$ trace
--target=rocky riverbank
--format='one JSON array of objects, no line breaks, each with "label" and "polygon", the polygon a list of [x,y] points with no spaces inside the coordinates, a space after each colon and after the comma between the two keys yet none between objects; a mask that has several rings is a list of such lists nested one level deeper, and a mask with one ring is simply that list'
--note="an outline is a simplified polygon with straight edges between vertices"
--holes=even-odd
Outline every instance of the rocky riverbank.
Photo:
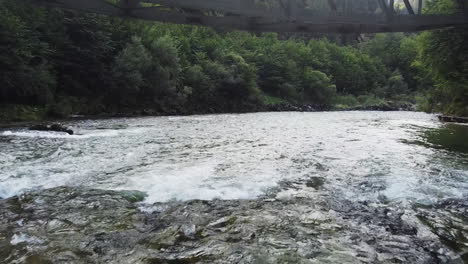
[{"label": "rocky riverbank", "polygon": [[55,123],[65,122],[70,120],[91,119],[104,119],[109,118],[132,117],[163,116],[172,115],[183,116],[192,115],[215,114],[240,113],[269,112],[309,112],[332,111],[416,111],[416,106],[409,103],[389,101],[381,104],[371,105],[343,106],[338,105],[308,104],[282,103],[259,105],[252,105],[242,111],[219,111],[215,109],[210,109],[203,111],[183,111],[176,109],[166,109],[157,111],[149,108],[128,110],[123,112],[105,112],[98,114],[89,115],[84,113],[70,115],[59,118],[48,116],[44,114],[30,118],[33,115],[29,115],[27,111],[19,116],[13,114],[10,116],[0,116],[0,128],[42,125],[46,122],[51,122]]},{"label": "rocky riverbank", "polygon": [[468,123],[468,117],[463,117],[449,116],[441,115],[437,117],[439,118],[438,119],[443,122],[456,123]]},{"label": "rocky riverbank", "polygon": [[326,105],[308,104],[301,104],[283,103],[266,106],[266,111],[279,112],[290,111],[307,112],[330,111],[416,111],[415,105],[407,103],[397,102],[392,102],[390,101],[385,103],[373,105],[362,105],[349,107],[335,106]]},{"label": "rocky riverbank", "polygon": [[[458,248],[448,247],[444,240],[449,241],[453,233],[447,226],[454,225],[450,221],[468,216],[467,203],[462,201],[447,201],[438,205],[437,212],[426,207],[409,210],[399,209],[390,205],[348,201],[329,196],[316,198],[306,195],[282,196],[276,195],[255,200],[170,202],[141,207],[139,203],[144,197],[143,193],[127,191],[123,192],[61,187],[26,194],[0,201],[0,263],[461,263],[468,258],[462,242]],[[442,219],[438,214],[450,210],[450,216],[446,215]],[[463,242],[465,236],[456,240]]]}]

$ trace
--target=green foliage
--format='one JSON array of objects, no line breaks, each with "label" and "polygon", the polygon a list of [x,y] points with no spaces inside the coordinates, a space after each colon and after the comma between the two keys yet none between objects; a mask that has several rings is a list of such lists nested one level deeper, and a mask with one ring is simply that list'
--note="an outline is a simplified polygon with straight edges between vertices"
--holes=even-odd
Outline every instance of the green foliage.
[{"label": "green foliage", "polygon": [[340,96],[336,96],[333,100],[333,103],[337,109],[345,109],[353,107],[359,105],[359,102],[355,96],[351,95],[338,95]]},{"label": "green foliage", "polygon": [[[261,109],[265,105],[286,102],[326,105],[336,104],[343,108],[359,105],[379,105],[388,100],[412,100],[413,95],[420,94],[418,101],[426,108],[461,114],[466,113],[467,89],[467,29],[463,28],[423,33],[419,36],[400,34],[377,34],[357,46],[342,46],[326,39],[306,40],[292,36],[288,39],[273,33],[255,34],[244,32],[224,32],[210,28],[156,23],[33,7],[10,0],[0,0],[0,103],[39,106],[52,116],[65,117],[73,113],[90,114],[147,111],[166,114],[247,111]],[[425,12],[454,12],[455,7],[450,0],[433,0]],[[321,5],[310,0],[307,5]]]},{"label": "green foliage", "polygon": [[281,98],[268,95],[264,94],[263,96],[262,94],[262,100],[265,105],[273,105],[287,103],[287,101]]},{"label": "green foliage", "polygon": [[339,96],[335,97],[334,102],[334,108],[338,110],[357,109],[391,109],[406,108],[410,105],[412,105],[412,97],[409,98],[405,96],[403,96],[397,100],[391,100],[376,96],[372,94],[368,94],[366,95],[355,96],[351,95]]},{"label": "green foliage", "polygon": [[312,70],[311,68],[306,68],[302,79],[303,85],[302,83],[303,91],[303,98],[308,101],[315,103],[323,103],[328,104],[335,95],[336,93],[336,87],[331,81],[329,77],[325,74],[319,71]]},{"label": "green foliage", "polygon": [[384,86],[385,95],[388,97],[392,97],[396,95],[407,94],[409,93],[408,86],[408,85],[405,81],[404,77],[402,75],[399,70],[395,70],[389,78],[385,87]]},{"label": "green foliage", "polygon": [[50,106],[49,112],[48,112],[50,116],[58,118],[65,118],[72,114],[72,107],[67,100],[57,100],[57,102],[56,102]]},{"label": "green foliage", "polygon": [[43,107],[38,107],[23,105],[18,105],[2,104],[0,107],[0,121],[35,121],[42,120],[46,115],[46,109]]},{"label": "green foliage", "polygon": [[239,55],[234,53],[230,53],[223,57],[223,63],[225,66],[227,75],[223,79],[218,87],[218,89],[226,98],[230,98],[236,100],[246,99],[251,100],[255,100],[259,92],[256,82],[256,71],[255,67],[246,63],[244,59]]},{"label": "green foliage", "polygon": [[417,110],[419,111],[426,112],[430,112],[433,110],[434,106],[433,106],[430,98],[426,95],[418,95],[414,98],[416,99]]},{"label": "green foliage", "polygon": [[[435,88],[430,90],[426,105],[436,111],[441,111],[450,114],[468,116],[468,26],[463,26],[455,28],[425,32],[418,37],[419,51],[419,61],[414,65],[426,65],[426,71],[434,83]],[[458,12],[455,2],[450,0],[439,0],[430,2],[426,11],[429,13],[451,13]]]},{"label": "green foliage", "polygon": [[149,95],[153,100],[157,100],[160,97],[168,96],[176,94],[179,75],[181,70],[179,62],[178,51],[174,42],[169,36],[164,36],[160,38],[153,39],[147,43],[148,52],[152,55],[149,59],[150,65],[143,73],[146,78],[145,89],[144,94]]},{"label": "green foliage", "polygon": [[52,99],[55,86],[55,81],[49,71],[50,67],[44,62],[44,57],[47,53],[47,45],[41,41],[35,32],[31,32],[27,25],[15,11],[23,15],[27,15],[20,10],[0,1],[0,103],[11,103],[44,104],[49,103]]},{"label": "green foliage", "polygon": [[109,95],[112,99],[125,105],[130,103],[134,105],[137,96],[142,88],[144,82],[143,73],[147,70],[151,63],[151,55],[143,45],[140,38],[134,37],[130,43],[117,55],[112,70],[114,82],[114,87],[109,91]]},{"label": "green foliage", "polygon": [[[395,71],[404,79],[400,80],[408,85],[408,92],[416,91],[419,87],[419,83],[416,79],[417,71],[412,65],[417,55],[417,44],[416,39],[412,36],[407,36],[401,33],[396,33],[392,34],[378,34],[372,39],[360,45],[360,49],[380,61],[387,66],[387,72],[385,72],[385,77],[387,81],[386,86],[392,86],[387,82],[395,82]],[[385,91],[384,96],[391,96],[402,93],[398,89],[392,94],[391,90]]]},{"label": "green foliage", "polygon": [[358,100],[359,105],[366,106],[373,106],[382,105],[386,103],[387,102],[383,99],[374,95],[362,95],[357,97],[357,102]]}]

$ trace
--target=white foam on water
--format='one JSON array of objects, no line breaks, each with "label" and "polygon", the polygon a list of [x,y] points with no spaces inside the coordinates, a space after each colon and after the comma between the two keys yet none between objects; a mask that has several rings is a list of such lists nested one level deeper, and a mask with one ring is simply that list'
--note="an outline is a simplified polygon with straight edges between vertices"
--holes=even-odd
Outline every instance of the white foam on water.
[{"label": "white foam on water", "polygon": [[0,182],[0,197],[4,198],[8,198],[22,193],[28,185],[29,187],[30,185],[30,181],[29,179],[24,177],[19,179],[13,180],[4,181]]},{"label": "white foam on water", "polygon": [[0,134],[2,136],[15,136],[20,137],[39,138],[70,138],[73,136],[63,132],[56,132],[36,131],[5,131]]},{"label": "white foam on water", "polygon": [[252,199],[262,194],[269,188],[275,187],[277,183],[274,172],[270,170],[264,171],[263,174],[259,173],[254,173],[250,175],[236,175],[235,177],[221,176],[217,173],[215,169],[218,163],[214,161],[205,161],[205,162],[194,164],[179,164],[176,166],[168,164],[160,164],[148,171],[137,175],[130,178],[126,184],[117,188],[123,190],[133,189],[145,192],[148,195],[144,202],[147,203],[164,202],[172,200],[188,200],[197,199],[204,200],[221,199],[225,200],[234,199]]},{"label": "white foam on water", "polygon": [[116,129],[108,129],[86,130],[80,131],[72,135],[64,132],[48,131],[22,130],[12,131],[8,130],[0,133],[0,136],[10,136],[32,138],[48,138],[55,139],[53,138],[64,139],[86,139],[96,137],[113,137],[121,135],[132,134],[141,134],[153,129],[155,128],[139,127],[132,127],[134,128]]},{"label": "white foam on water", "polygon": [[185,121],[183,120],[191,121],[195,120],[199,121],[203,121],[212,120],[215,118],[212,116],[172,116],[167,118],[169,119],[167,120],[176,121]]},{"label": "white foam on water", "polygon": [[16,158],[16,157],[10,154],[6,153],[0,153],[0,163],[3,162],[11,162],[15,160]]},{"label": "white foam on water", "polygon": [[10,197],[30,191],[34,190],[52,188],[60,186],[68,185],[72,185],[76,179],[73,179],[74,174],[62,173],[57,173],[57,174],[41,172],[40,174],[36,174],[33,172],[28,173],[35,176],[33,177],[29,177],[26,175],[19,177],[8,177],[3,180],[0,174],[0,197],[6,198]]},{"label": "white foam on water", "polygon": [[84,139],[94,137],[110,137],[119,135],[118,130],[110,130],[108,131],[100,131],[87,134],[78,134],[70,135],[64,132],[44,131],[5,131],[0,134],[0,136],[11,136],[31,138],[42,138],[73,139]]},{"label": "white foam on water", "polygon": [[[0,136],[20,138],[10,141],[0,140],[0,196],[4,198],[28,191],[63,186],[80,186],[116,190],[137,190],[147,193],[146,204],[171,200],[210,199],[254,199],[276,188],[281,180],[292,182],[301,177],[321,177],[325,179],[323,190],[329,190],[351,199],[365,199],[374,201],[381,195],[395,201],[413,200],[423,200],[431,196],[435,199],[468,195],[467,183],[457,185],[446,179],[448,175],[439,175],[443,181],[435,182],[428,173],[435,163],[435,168],[444,168],[451,173],[454,169],[433,159],[438,154],[422,146],[405,144],[401,140],[415,137],[421,126],[430,127],[432,116],[420,113],[341,112],[337,113],[266,113],[239,115],[216,115],[204,117],[171,117],[94,121],[73,124],[78,135],[50,132],[22,130],[2,131]],[[308,197],[309,193],[320,192],[306,186],[303,182],[304,191],[286,187],[278,196],[284,197]],[[110,127],[123,122],[127,127],[123,129],[95,129],[99,126]],[[461,170],[459,182],[465,181],[466,172]]]},{"label": "white foam on water", "polygon": [[381,192],[388,200],[396,202],[408,202],[410,201],[428,205],[447,198],[463,198],[467,191],[462,191],[464,183],[459,183],[457,188],[452,187],[448,182],[438,183],[429,177],[422,177],[422,175],[417,175],[408,172],[389,176],[387,179],[387,186],[385,190]]},{"label": "white foam on water", "polygon": [[14,234],[10,242],[11,245],[17,245],[21,243],[34,244],[41,244],[45,242],[45,241],[37,237],[22,233],[18,233],[20,234]]}]

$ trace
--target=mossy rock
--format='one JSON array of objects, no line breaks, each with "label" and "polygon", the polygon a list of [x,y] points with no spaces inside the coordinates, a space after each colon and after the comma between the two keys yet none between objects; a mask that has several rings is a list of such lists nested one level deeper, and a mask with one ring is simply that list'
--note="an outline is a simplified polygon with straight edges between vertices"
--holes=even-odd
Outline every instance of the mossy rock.
[{"label": "mossy rock", "polygon": [[135,190],[125,190],[119,192],[122,197],[130,202],[134,203],[143,201],[148,195],[144,192],[139,191]]},{"label": "mossy rock", "polygon": [[312,177],[306,182],[306,186],[309,187],[313,188],[317,190],[321,188],[324,184],[325,183],[325,179],[321,177]]}]

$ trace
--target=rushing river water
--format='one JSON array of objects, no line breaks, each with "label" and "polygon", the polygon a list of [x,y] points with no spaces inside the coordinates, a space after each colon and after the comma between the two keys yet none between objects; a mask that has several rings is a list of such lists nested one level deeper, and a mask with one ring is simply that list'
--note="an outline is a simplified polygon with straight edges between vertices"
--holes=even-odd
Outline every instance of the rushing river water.
[{"label": "rushing river water", "polygon": [[261,113],[255,114],[141,118],[75,121],[66,124],[75,130],[76,135],[70,136],[62,133],[29,131],[24,129],[0,131],[0,197],[9,197],[25,191],[64,185],[73,186],[81,185],[105,189],[133,189],[148,193],[147,203],[176,199],[239,199],[254,198],[265,193],[281,190],[281,183],[305,179],[320,179],[327,190],[341,193],[351,199],[367,200],[384,199],[405,203],[416,202],[427,204],[446,198],[460,198],[468,195],[468,127],[440,124],[433,115],[405,112],[331,112],[327,113]]},{"label": "rushing river water", "polygon": [[[158,117],[72,121],[65,124],[76,132],[72,136],[62,133],[30,131],[24,128],[7,129],[0,131],[0,197],[5,198],[30,191],[62,186],[85,187],[114,190],[138,190],[146,193],[145,208],[150,211],[152,203],[196,199],[208,200],[217,199],[225,200],[267,198],[281,199],[298,198],[311,199],[319,208],[329,201],[338,201],[327,214],[344,219],[361,218],[349,226],[367,225],[367,232],[373,233],[371,226],[388,217],[393,210],[410,222],[421,222],[446,245],[468,262],[468,126],[440,123],[434,115],[410,112],[332,112],[304,113],[286,112],[280,113],[235,114],[177,117]],[[368,214],[352,214],[352,209],[368,213],[370,208],[380,208],[384,205],[383,216]],[[400,233],[413,232],[400,227],[392,231],[397,242]],[[342,209],[347,200],[357,206]],[[425,237],[423,229],[418,228],[417,237]],[[333,244],[339,244],[340,237],[335,237]]]}]

